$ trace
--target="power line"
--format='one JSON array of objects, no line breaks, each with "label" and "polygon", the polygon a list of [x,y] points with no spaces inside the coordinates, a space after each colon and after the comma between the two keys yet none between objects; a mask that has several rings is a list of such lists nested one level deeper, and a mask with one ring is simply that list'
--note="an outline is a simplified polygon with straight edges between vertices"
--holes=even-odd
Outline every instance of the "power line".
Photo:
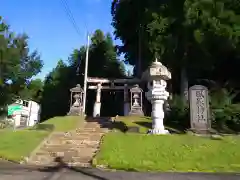
[{"label": "power line", "polygon": [[[85,27],[87,30],[87,38],[86,55],[85,69],[84,78],[84,89],[83,106],[83,113],[85,116],[86,101],[87,89],[87,85],[88,63],[89,53],[90,39],[90,35],[87,28],[86,23],[85,21]],[[81,35],[80,30],[77,25],[73,15],[68,5],[66,0],[61,0],[65,9],[65,11],[68,17],[74,28],[78,34],[80,37]]]},{"label": "power line", "polygon": [[71,9],[70,9],[66,0],[61,0],[62,3],[65,9],[65,11],[68,17],[74,28],[79,36],[81,36],[80,30],[79,27],[78,27],[74,17],[71,11]]}]

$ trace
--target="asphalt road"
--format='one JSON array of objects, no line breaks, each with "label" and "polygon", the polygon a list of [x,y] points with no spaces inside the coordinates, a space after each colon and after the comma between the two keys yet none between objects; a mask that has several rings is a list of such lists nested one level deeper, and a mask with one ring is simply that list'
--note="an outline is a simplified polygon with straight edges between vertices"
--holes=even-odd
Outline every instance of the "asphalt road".
[{"label": "asphalt road", "polygon": [[185,173],[147,173],[129,172],[125,172],[121,171],[113,172],[102,171],[97,169],[81,168],[40,168],[21,166],[13,164],[2,163],[0,165],[0,180],[59,180],[65,180],[69,179],[74,180],[129,180],[186,180],[240,180],[240,174],[219,174]]}]

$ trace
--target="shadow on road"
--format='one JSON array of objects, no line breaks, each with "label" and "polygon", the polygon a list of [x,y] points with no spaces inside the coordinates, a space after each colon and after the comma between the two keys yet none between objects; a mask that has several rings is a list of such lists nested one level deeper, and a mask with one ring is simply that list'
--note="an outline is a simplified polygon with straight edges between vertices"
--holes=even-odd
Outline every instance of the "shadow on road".
[{"label": "shadow on road", "polygon": [[51,172],[56,173],[54,172],[59,172],[64,169],[66,169],[70,171],[77,172],[83,174],[83,175],[91,177],[97,180],[109,180],[107,179],[99,176],[92,173],[90,168],[80,168],[69,166],[63,161],[62,157],[56,157],[55,160],[55,162],[59,163],[56,166],[50,167],[39,168],[38,170],[41,172]]}]

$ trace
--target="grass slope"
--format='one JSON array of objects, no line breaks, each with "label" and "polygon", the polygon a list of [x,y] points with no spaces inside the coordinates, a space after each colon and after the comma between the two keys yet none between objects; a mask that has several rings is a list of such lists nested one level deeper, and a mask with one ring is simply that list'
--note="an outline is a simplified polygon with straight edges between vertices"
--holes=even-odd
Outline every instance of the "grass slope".
[{"label": "grass slope", "polygon": [[80,119],[81,118],[76,116],[76,117],[67,116],[65,117],[58,117],[52,118],[44,122],[39,124],[35,127],[23,130],[18,130],[14,131],[9,129],[0,131],[0,158],[3,159],[18,162],[22,160],[25,157],[29,156],[31,152],[35,149],[40,142],[52,132],[55,131],[61,132],[69,131],[74,129],[84,121]]}]

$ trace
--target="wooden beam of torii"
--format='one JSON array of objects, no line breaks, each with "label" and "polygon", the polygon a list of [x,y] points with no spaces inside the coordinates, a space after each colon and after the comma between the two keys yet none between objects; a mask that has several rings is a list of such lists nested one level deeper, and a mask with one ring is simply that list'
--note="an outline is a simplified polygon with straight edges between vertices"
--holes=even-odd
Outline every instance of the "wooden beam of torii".
[{"label": "wooden beam of torii", "polygon": [[87,80],[88,83],[123,83],[121,84],[135,83],[137,84],[141,82],[141,80],[136,78],[130,79],[112,79],[102,78],[88,77]]},{"label": "wooden beam of torii", "polygon": [[[124,90],[125,88],[125,86],[103,86],[102,85],[101,90]],[[94,90],[98,88],[96,84],[95,86],[88,86],[88,89],[90,89]]]},{"label": "wooden beam of torii", "polygon": [[[128,87],[124,86],[101,86],[101,90],[123,90],[127,88],[128,89],[130,89],[134,86],[126,86]],[[88,89],[95,90],[99,87],[96,85],[91,85],[93,86],[88,86]]]}]

